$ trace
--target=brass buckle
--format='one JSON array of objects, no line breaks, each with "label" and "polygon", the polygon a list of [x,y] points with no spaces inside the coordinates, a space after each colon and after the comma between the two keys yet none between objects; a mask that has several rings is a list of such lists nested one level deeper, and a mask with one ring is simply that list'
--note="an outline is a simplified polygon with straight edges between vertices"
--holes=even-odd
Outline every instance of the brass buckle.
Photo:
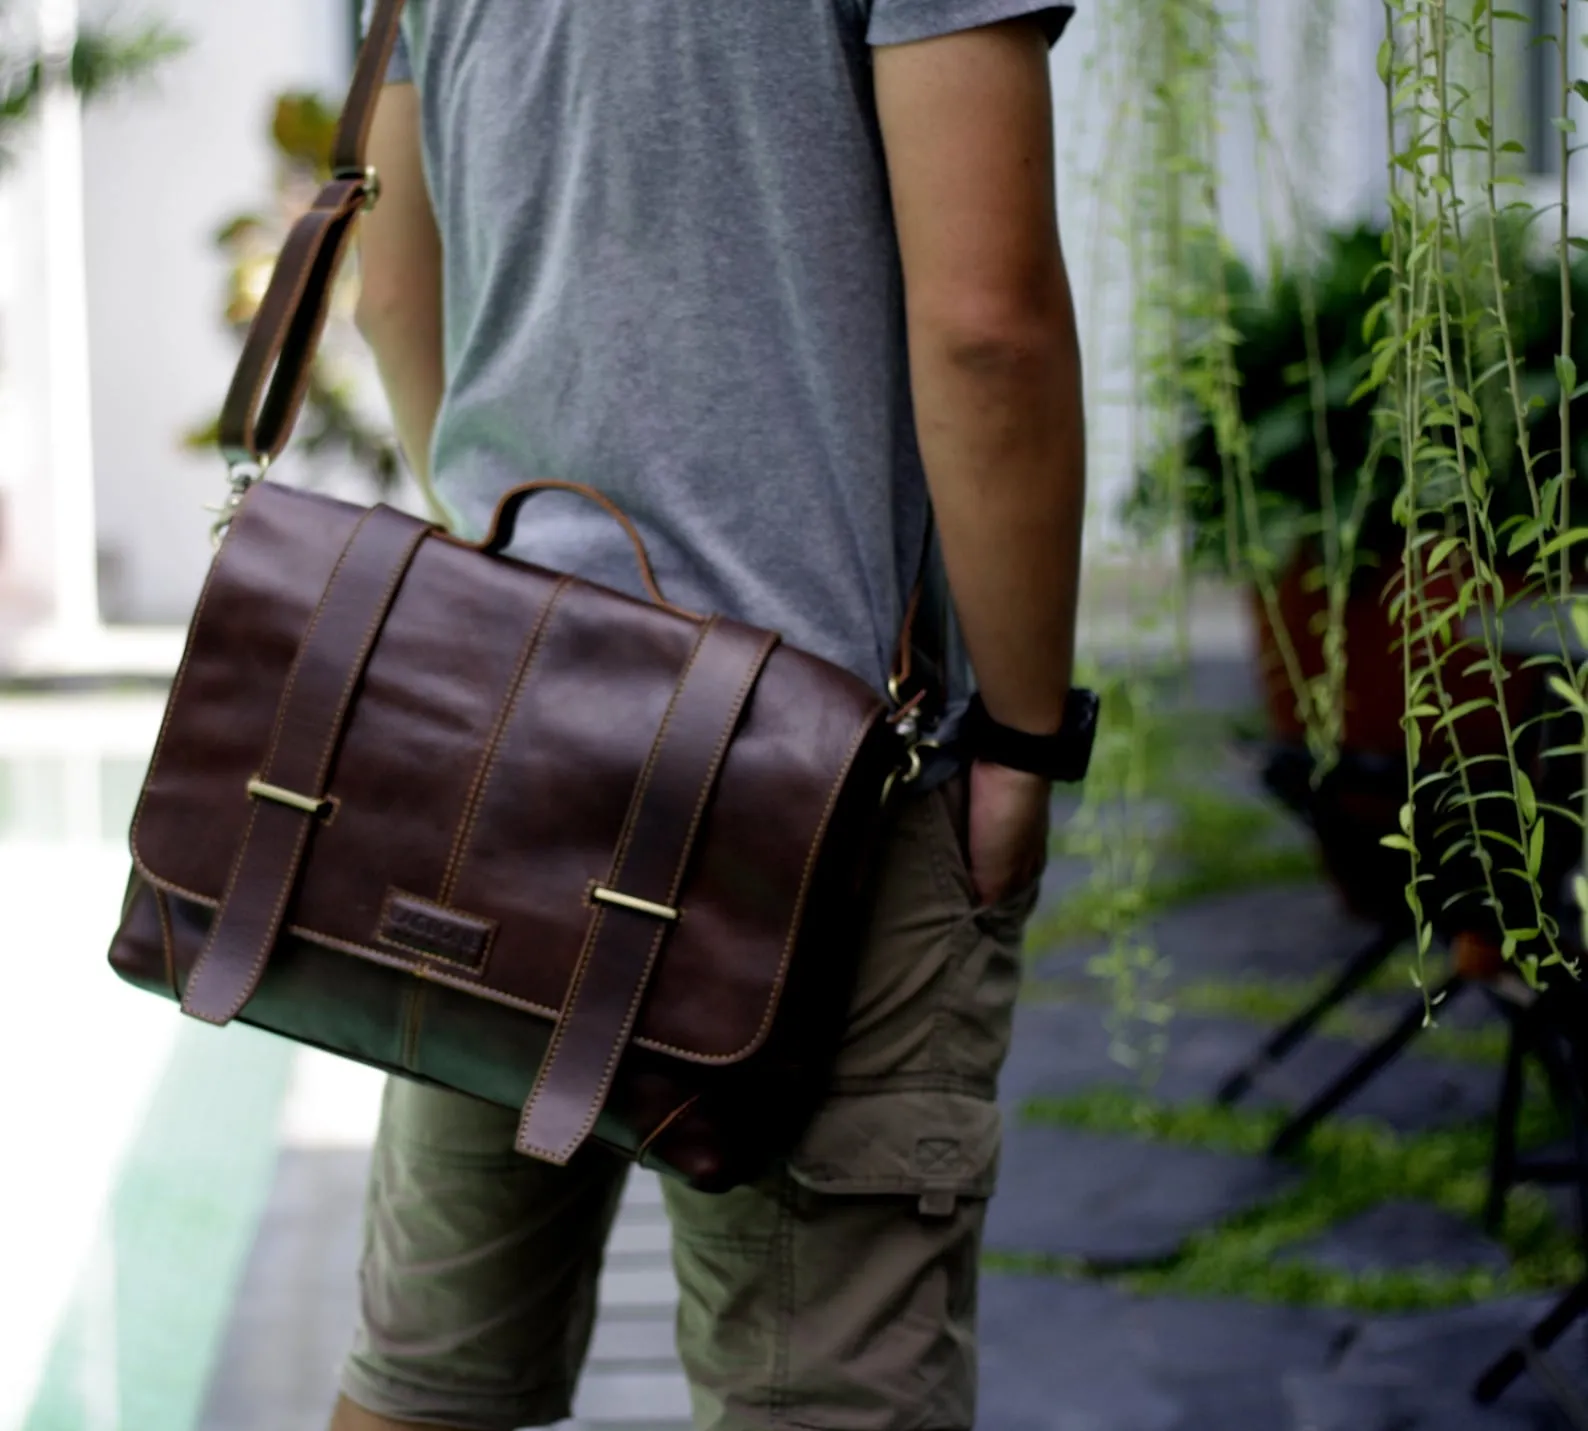
[{"label": "brass buckle", "polygon": [[338,169],[332,175],[333,180],[359,183],[363,185],[365,194],[361,210],[366,214],[374,211],[382,195],[382,183],[377,169],[372,166],[365,166],[362,170],[355,167],[346,167]]},{"label": "brass buckle", "polygon": [[889,719],[905,744],[905,762],[888,776],[883,789],[882,802],[886,807],[897,789],[910,785],[920,778],[923,770],[923,752],[941,748],[941,743],[928,737],[922,730],[919,709],[924,698],[924,692],[918,694],[909,701],[901,703],[901,693],[897,677],[890,677],[888,683],[889,694],[897,708]]},{"label": "brass buckle", "polygon": [[677,923],[681,917],[680,911],[672,907],[635,897],[604,886],[597,885],[591,888],[590,897],[595,902],[648,916],[667,923]]}]

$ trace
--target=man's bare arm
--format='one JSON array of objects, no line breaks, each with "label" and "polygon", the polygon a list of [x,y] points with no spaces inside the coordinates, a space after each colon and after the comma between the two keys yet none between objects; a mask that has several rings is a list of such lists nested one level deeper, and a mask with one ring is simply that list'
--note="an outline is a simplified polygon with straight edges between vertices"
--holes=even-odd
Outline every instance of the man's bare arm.
[{"label": "man's bare arm", "polygon": [[955,603],[987,708],[996,720],[1037,734],[1059,728],[1071,674],[1085,496],[1082,394],[1075,321],[1056,220],[1052,107],[1045,39],[1035,21],[1021,20],[876,52],[876,89],[903,258],[917,426]]},{"label": "man's bare arm", "polygon": [[374,353],[405,454],[432,506],[429,464],[431,439],[444,389],[441,243],[423,172],[419,96],[412,84],[386,85],[378,102],[369,142],[369,159],[381,175],[382,197],[375,210],[363,219],[359,240],[362,281],[356,322]]}]

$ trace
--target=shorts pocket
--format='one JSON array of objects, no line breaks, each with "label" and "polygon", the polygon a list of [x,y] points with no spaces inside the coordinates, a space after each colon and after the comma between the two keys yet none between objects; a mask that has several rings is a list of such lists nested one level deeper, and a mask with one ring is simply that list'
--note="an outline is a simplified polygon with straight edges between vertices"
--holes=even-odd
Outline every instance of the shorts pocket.
[{"label": "shorts pocket", "polygon": [[962,1431],[975,1421],[976,1364],[975,1308],[982,1230],[997,1171],[1001,1126],[997,1106],[973,1097],[942,1092],[900,1091],[832,1101],[788,1165],[787,1270],[777,1425],[827,1431],[913,1427]]},{"label": "shorts pocket", "polygon": [[971,1095],[935,1090],[915,1090],[832,1099],[821,1111],[788,1163],[789,1175],[803,1190],[829,1196],[891,1196],[916,1198],[924,1215],[950,1215],[960,1200],[985,1200],[994,1192],[1001,1141],[1001,1115],[996,1104]]}]

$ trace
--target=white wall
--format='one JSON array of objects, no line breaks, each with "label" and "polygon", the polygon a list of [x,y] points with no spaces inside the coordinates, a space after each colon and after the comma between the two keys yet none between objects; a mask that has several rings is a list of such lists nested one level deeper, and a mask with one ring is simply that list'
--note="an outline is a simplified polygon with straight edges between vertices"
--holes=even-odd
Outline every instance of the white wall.
[{"label": "white wall", "polygon": [[252,6],[214,0],[145,0],[136,13],[125,2],[93,0],[84,12],[159,14],[193,40],[190,51],[163,70],[149,87],[89,113],[85,131],[87,262],[103,609],[110,620],[185,622],[209,559],[208,517],[201,509],[224,492],[224,471],[217,456],[186,453],[180,447],[180,433],[217,411],[236,358],[236,345],[220,321],[227,266],[211,242],[218,224],[272,193],[273,167],[265,136],[272,95],[289,88],[341,89],[349,64],[347,12],[334,0],[279,0]]}]

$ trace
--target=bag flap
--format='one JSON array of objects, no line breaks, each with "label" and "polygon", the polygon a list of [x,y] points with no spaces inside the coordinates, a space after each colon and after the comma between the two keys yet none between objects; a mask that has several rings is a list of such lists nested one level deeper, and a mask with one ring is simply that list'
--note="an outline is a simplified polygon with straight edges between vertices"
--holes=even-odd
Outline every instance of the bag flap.
[{"label": "bag flap", "polygon": [[[591,896],[611,880],[653,748],[700,635],[700,620],[468,547],[438,533],[420,545],[381,629],[322,790],[296,793],[329,802],[330,816],[315,823],[286,923],[299,937],[550,1018],[557,1017],[597,912]],[[767,1037],[793,951],[813,904],[829,898],[849,833],[833,812],[850,781],[881,784],[893,752],[881,701],[859,680],[794,649],[775,649],[728,740],[715,789],[699,792],[698,831],[636,1032],[636,1043],[692,1062],[734,1062],[756,1051]],[[267,763],[293,661],[362,508],[264,483],[248,495],[209,574],[132,831],[133,859],[152,884],[211,908],[223,902],[253,808],[247,785]]]}]

